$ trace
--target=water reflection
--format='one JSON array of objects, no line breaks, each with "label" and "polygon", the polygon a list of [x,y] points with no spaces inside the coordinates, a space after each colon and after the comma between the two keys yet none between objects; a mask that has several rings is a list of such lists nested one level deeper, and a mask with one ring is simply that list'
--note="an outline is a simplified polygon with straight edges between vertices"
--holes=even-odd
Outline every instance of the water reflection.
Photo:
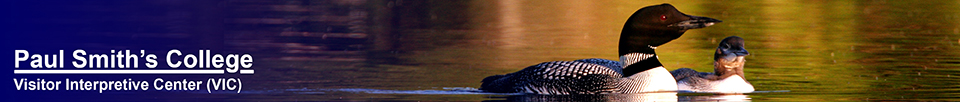
[{"label": "water reflection", "polygon": [[685,96],[680,96],[678,97],[678,101],[734,101],[741,102],[750,101],[751,97],[750,99],[748,95],[738,95],[734,94],[730,95],[725,95],[722,94],[718,95],[705,95],[701,96],[697,95]]},{"label": "water reflection", "polygon": [[[678,101],[677,92],[666,92],[664,93],[649,93],[627,94],[610,94],[588,95],[516,95],[504,97],[492,97],[495,98],[505,98],[506,100],[501,101],[513,102],[653,102],[674,101]],[[488,100],[487,102],[501,102],[496,100]]]},{"label": "water reflection", "polygon": [[[502,101],[511,102],[569,102],[573,101],[580,102],[646,102],[679,101],[751,101],[749,95],[739,94],[696,93],[685,93],[679,96],[677,92],[638,93],[634,94],[604,94],[582,95],[545,95],[514,93],[491,93],[483,92],[474,88],[464,87],[445,87],[441,89],[431,90],[391,90],[375,89],[353,88],[331,89],[308,89],[304,88],[298,89],[272,90],[247,92],[246,94],[271,94],[284,93],[307,94],[321,94],[341,92],[371,94],[404,94],[427,95],[494,95],[484,102],[498,102]],[[768,93],[774,91],[758,91],[758,93]]]}]

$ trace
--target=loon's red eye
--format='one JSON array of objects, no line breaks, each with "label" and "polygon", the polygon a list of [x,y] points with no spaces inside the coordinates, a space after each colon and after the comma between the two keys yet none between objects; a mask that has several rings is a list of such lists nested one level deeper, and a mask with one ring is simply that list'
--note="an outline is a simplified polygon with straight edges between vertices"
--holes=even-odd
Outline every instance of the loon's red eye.
[{"label": "loon's red eye", "polygon": [[660,18],[660,20],[666,20],[668,18],[664,15],[661,15]]}]

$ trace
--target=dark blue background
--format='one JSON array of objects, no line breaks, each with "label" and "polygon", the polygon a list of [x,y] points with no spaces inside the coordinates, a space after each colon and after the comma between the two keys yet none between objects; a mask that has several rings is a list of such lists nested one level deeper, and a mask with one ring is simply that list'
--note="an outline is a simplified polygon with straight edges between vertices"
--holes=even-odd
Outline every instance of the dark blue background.
[{"label": "dark blue background", "polygon": [[[3,101],[217,101],[210,97],[229,97],[236,94],[213,94],[186,92],[178,91],[174,92],[158,91],[151,89],[147,91],[110,91],[102,93],[95,91],[63,91],[65,87],[61,87],[61,91],[20,91],[16,90],[9,78],[43,78],[49,80],[77,79],[110,81],[131,78],[149,81],[152,85],[152,79],[160,77],[169,80],[178,80],[186,78],[192,80],[205,80],[211,77],[233,77],[241,75],[12,75],[13,67],[10,62],[16,57],[9,53],[19,49],[26,50],[33,54],[55,54],[57,50],[64,50],[64,61],[65,69],[73,69],[69,62],[73,60],[69,54],[76,49],[84,49],[89,53],[105,54],[112,50],[145,50],[158,56],[158,61],[162,61],[167,50],[178,49],[186,53],[195,53],[200,49],[208,49],[216,53],[244,53],[227,51],[224,43],[222,7],[218,5],[221,1],[209,0],[196,1],[192,0],[183,1],[171,0],[143,1],[127,0],[78,0],[46,1],[16,0],[2,2],[3,6],[2,21],[3,49],[7,51],[4,66],[9,69],[3,71],[5,80],[0,87],[4,90]],[[20,69],[29,69],[28,62],[23,62]],[[160,63],[160,69],[166,68],[166,64]],[[192,100],[203,97],[208,100]],[[145,68],[141,62],[141,68]]]}]

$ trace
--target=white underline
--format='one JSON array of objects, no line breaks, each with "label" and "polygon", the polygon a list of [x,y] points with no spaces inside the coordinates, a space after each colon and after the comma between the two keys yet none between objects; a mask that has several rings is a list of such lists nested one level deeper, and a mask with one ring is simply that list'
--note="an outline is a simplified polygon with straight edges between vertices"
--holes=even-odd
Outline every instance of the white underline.
[{"label": "white underline", "polygon": [[[220,69],[218,70],[14,70],[14,74],[225,74],[225,70]],[[253,70],[240,70],[240,74],[253,74]]]},{"label": "white underline", "polygon": [[240,74],[254,74],[254,70],[240,70],[240,72],[239,70]]}]

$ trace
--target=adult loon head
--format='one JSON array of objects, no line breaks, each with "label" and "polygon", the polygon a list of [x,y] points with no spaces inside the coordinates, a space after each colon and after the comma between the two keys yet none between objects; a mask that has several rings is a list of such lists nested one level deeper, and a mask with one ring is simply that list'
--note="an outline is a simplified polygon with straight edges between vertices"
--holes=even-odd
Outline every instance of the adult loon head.
[{"label": "adult loon head", "polygon": [[714,73],[710,73],[698,72],[689,68],[682,68],[672,71],[671,73],[677,81],[678,89],[682,90],[698,92],[708,92],[731,93],[742,93],[755,91],[754,90],[753,86],[746,80],[743,72],[743,68],[745,61],[744,56],[750,55],[744,47],[744,42],[742,38],[735,36],[731,36],[722,40],[715,51]]},{"label": "adult loon head", "polygon": [[503,75],[494,75],[483,79],[480,90],[488,92],[517,92],[541,94],[588,94],[611,93],[631,93],[673,91],[677,91],[677,84],[670,72],[663,68],[655,56],[654,48],[679,37],[688,29],[695,29],[710,26],[720,21],[716,19],[686,15],[676,10],[672,5],[666,4],[643,7],[634,13],[625,23],[620,41],[621,62],[601,59],[588,59],[573,61],[557,61],[545,62],[525,68],[519,71]]},{"label": "adult loon head", "polygon": [[[670,4],[661,4],[652,6],[645,7],[633,13],[625,23],[621,33],[619,44],[619,54],[624,65],[623,73],[625,77],[653,68],[663,66],[656,58],[648,59],[647,58],[655,56],[655,48],[678,38],[685,33],[685,30],[702,28],[710,26],[723,21],[706,17],[693,16],[682,13]],[[638,58],[623,58],[629,54],[637,54],[640,56],[627,56],[630,57],[640,57]]]}]

